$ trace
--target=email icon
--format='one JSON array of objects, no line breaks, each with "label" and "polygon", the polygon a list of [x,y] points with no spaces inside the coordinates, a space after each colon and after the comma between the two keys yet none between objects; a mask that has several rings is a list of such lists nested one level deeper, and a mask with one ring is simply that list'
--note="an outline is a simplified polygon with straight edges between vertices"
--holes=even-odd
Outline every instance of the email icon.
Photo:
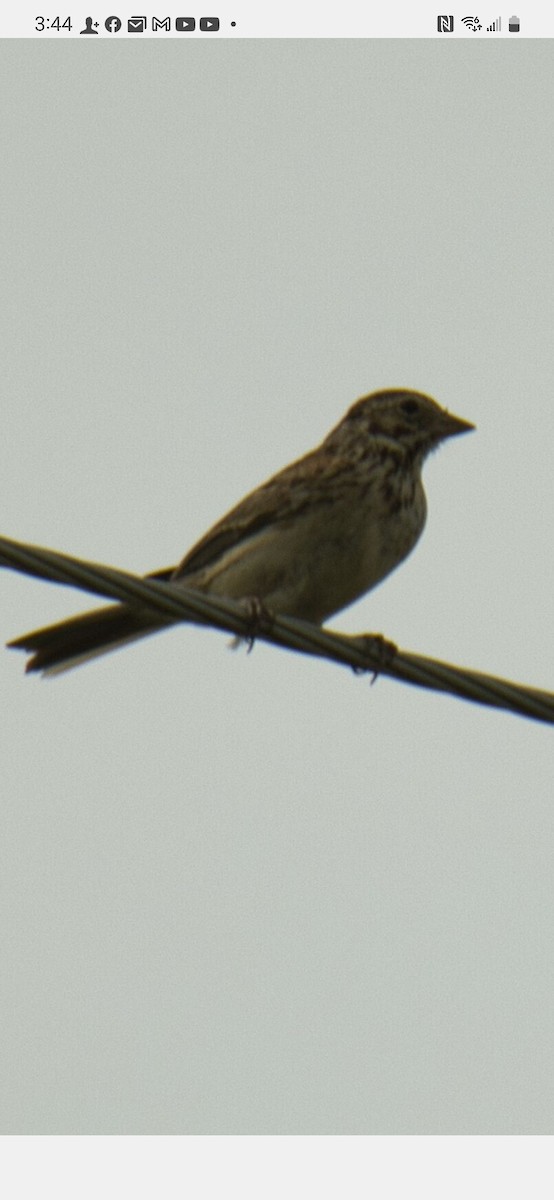
[{"label": "email icon", "polygon": [[128,19],[128,33],[143,33],[146,31],[147,23],[147,18],[142,16],[133,16]]},{"label": "email icon", "polygon": [[164,29],[166,31],[170,32],[170,17],[159,19],[153,16],[152,21],[152,30],[155,31],[160,29]]}]

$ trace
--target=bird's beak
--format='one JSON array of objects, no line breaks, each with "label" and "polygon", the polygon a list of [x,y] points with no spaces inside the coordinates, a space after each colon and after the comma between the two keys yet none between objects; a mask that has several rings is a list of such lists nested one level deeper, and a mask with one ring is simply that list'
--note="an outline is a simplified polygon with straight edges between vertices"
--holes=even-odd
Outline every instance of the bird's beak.
[{"label": "bird's beak", "polygon": [[454,415],[444,411],[443,418],[442,437],[446,438],[450,436],[461,434],[475,430],[475,425]]}]

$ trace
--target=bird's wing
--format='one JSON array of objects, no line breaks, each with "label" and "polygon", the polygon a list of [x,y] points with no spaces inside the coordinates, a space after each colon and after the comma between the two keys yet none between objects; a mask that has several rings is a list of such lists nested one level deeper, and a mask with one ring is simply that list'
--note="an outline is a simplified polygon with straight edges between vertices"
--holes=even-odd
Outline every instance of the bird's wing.
[{"label": "bird's wing", "polygon": [[[298,474],[298,463],[292,463],[248,495],[208,531],[189,551],[175,570],[173,579],[181,578],[211,565],[227,550],[248,539],[268,526],[278,523],[282,526],[297,516],[307,504],[316,504],[318,492],[324,502],[325,490],[322,485],[326,474],[320,455],[313,476],[310,469],[313,452],[303,458],[302,478]],[[290,479],[295,475],[295,487],[291,490]]]}]

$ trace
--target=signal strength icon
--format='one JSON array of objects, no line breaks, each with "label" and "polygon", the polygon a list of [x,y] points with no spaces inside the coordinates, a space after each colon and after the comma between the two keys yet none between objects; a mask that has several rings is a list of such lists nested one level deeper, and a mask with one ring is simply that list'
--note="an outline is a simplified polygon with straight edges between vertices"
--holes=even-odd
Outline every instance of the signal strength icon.
[{"label": "signal strength icon", "polygon": [[486,28],[486,32],[492,32],[501,31],[501,18],[500,16],[488,26]]}]

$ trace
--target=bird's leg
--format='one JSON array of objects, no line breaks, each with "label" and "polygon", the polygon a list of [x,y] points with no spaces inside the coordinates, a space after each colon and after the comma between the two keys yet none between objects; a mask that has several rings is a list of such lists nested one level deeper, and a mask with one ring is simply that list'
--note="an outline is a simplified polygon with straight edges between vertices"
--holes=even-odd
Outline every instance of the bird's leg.
[{"label": "bird's leg", "polygon": [[244,640],[247,644],[247,653],[251,652],[254,646],[257,634],[263,631],[267,632],[273,624],[273,615],[260,598],[256,596],[242,597],[239,602],[244,611],[247,618],[247,625],[244,634],[235,636],[231,644],[231,648],[236,649]]},{"label": "bird's leg", "polygon": [[361,648],[367,650],[374,661],[369,667],[353,667],[355,673],[364,673],[368,670],[372,671],[371,685],[375,682],[381,670],[390,665],[398,653],[398,647],[379,634],[356,635],[353,639]]}]

